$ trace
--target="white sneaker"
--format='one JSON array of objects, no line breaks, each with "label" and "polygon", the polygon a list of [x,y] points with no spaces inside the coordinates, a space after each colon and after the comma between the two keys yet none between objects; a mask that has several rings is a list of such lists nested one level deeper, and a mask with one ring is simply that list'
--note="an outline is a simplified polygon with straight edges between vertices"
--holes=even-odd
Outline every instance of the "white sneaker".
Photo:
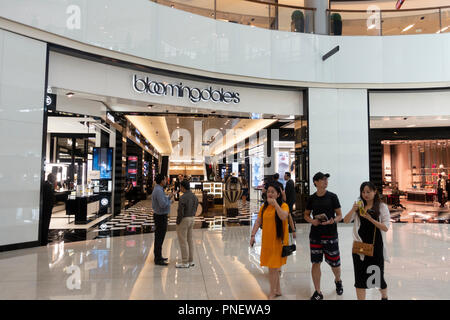
[{"label": "white sneaker", "polygon": [[190,264],[189,263],[183,264],[185,263],[176,263],[176,268],[189,268]]}]

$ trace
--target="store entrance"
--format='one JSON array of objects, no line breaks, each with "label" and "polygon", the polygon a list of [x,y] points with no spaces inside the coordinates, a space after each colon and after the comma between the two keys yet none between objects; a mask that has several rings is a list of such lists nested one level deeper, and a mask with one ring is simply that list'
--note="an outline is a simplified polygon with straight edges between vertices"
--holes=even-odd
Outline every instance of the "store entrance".
[{"label": "store entrance", "polygon": [[[278,179],[285,187],[288,176],[300,186],[306,170],[300,149],[296,154],[296,126],[299,131],[302,125],[301,120],[290,117],[276,117],[254,119],[247,117],[218,114],[175,114],[147,113],[143,114],[119,112],[111,112],[114,119],[126,124],[130,135],[128,139],[134,142],[150,143],[161,156],[160,172],[168,177],[168,190],[177,190],[180,180],[188,180],[193,191],[199,199],[198,218],[198,227],[209,227],[216,220],[223,219],[223,225],[249,225],[253,214],[258,211],[263,199],[262,190],[265,182],[273,179],[274,174],[278,173]],[[127,152],[127,166],[126,180],[130,179],[140,187],[141,182]],[[302,197],[297,205],[293,205],[295,217],[301,217]],[[172,215],[172,226],[175,222],[177,202],[174,204]],[[143,167],[142,177],[148,174]],[[141,208],[150,202],[141,202]],[[297,139],[302,135],[297,132]]]},{"label": "store entrance", "polygon": [[[294,221],[301,221],[309,181],[307,159],[307,121],[301,116],[228,112],[162,105],[151,105],[129,100],[121,100],[119,105],[116,100],[108,97],[88,95],[78,92],[52,88],[56,96],[56,109],[49,111],[45,168],[47,177],[49,173],[55,173],[57,181],[56,193],[57,201],[53,211],[50,227],[50,241],[71,241],[150,232],[154,231],[151,198],[156,174],[161,173],[167,177],[167,192],[179,190],[179,180],[188,180],[192,190],[199,199],[195,228],[249,225],[263,202],[262,190],[265,183],[274,179],[276,173],[284,187],[289,179],[293,181],[296,195],[292,202]],[[178,201],[174,201],[169,218],[169,230],[175,230]]]},{"label": "store entrance", "polygon": [[397,128],[393,129],[385,128],[371,129],[370,135],[371,141],[371,180],[376,182],[383,193],[384,199],[390,207],[392,222],[431,223],[450,223],[450,204],[449,200],[450,186],[450,127],[423,127],[421,128]]}]

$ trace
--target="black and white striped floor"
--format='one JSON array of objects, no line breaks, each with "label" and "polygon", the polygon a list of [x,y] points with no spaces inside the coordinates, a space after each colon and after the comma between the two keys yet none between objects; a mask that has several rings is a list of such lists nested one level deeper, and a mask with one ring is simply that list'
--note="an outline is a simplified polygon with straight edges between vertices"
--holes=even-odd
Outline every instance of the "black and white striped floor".
[{"label": "black and white striped floor", "polygon": [[[154,232],[155,227],[154,225],[153,210],[149,200],[144,200],[129,208],[121,212],[121,214],[114,217],[99,226],[93,232],[98,233],[98,237],[103,237],[121,235],[127,235],[141,233],[147,233]],[[257,203],[248,201],[244,206],[240,200],[238,206],[239,214],[235,217],[228,217],[219,215],[206,217],[202,216],[195,217],[195,224],[194,228],[207,228],[212,225],[220,224],[220,218],[223,226],[229,226],[250,225],[252,214],[257,214],[259,207]],[[172,231],[176,229],[176,217],[169,216],[168,230]]]}]

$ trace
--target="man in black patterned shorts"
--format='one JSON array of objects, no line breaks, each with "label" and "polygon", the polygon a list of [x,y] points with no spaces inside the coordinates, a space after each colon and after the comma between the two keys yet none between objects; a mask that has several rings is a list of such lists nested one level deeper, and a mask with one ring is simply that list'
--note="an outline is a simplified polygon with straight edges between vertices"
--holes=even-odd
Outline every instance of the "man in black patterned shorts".
[{"label": "man in black patterned shorts", "polygon": [[[343,288],[341,279],[340,256],[338,241],[337,222],[342,221],[342,216],[341,207],[337,195],[326,190],[328,183],[329,174],[325,174],[319,172],[312,177],[317,190],[307,201],[306,208],[304,215],[306,221],[312,224],[310,234],[310,245],[312,268],[312,278],[314,283],[315,291],[310,300],[323,300],[323,295],[320,289],[321,270],[320,266],[323,259],[323,255],[325,255],[325,261],[330,265],[335,276],[336,293],[342,296]],[[311,219],[311,212],[313,217]]]}]

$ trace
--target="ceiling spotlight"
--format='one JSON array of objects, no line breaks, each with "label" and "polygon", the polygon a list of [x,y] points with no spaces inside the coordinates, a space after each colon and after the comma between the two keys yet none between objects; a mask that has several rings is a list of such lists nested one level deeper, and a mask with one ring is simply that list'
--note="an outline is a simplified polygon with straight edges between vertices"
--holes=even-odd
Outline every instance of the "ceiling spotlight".
[{"label": "ceiling spotlight", "polygon": [[65,95],[70,98],[75,94],[73,92],[70,92]]},{"label": "ceiling spotlight", "polygon": [[153,105],[149,104],[147,107],[150,109],[152,109]]},{"label": "ceiling spotlight", "polygon": [[415,24],[412,24],[408,26],[401,31],[404,32],[405,32],[412,28]]}]

